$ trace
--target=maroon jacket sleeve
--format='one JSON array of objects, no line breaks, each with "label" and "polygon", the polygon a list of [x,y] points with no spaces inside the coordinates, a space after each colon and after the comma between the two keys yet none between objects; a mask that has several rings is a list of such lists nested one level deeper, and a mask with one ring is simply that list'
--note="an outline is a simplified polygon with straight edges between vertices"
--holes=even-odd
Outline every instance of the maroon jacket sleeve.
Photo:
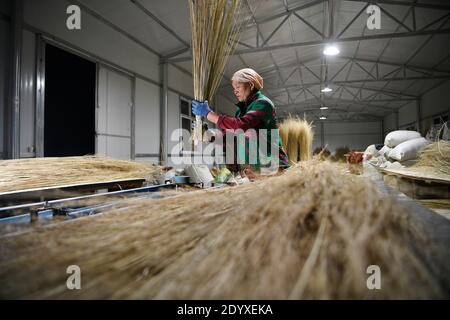
[{"label": "maroon jacket sleeve", "polygon": [[262,123],[265,113],[262,111],[256,110],[247,112],[244,116],[240,117],[235,117],[220,115],[217,124],[218,127],[222,129],[232,129],[234,130],[241,129],[244,131],[251,128],[256,128]]}]

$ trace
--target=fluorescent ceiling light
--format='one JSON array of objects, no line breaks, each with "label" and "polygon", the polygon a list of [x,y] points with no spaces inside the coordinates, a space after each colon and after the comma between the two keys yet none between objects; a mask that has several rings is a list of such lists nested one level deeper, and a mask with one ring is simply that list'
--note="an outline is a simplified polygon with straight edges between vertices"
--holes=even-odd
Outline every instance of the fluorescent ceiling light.
[{"label": "fluorescent ceiling light", "polygon": [[325,55],[330,56],[334,56],[339,54],[340,52],[338,48],[334,45],[330,45],[326,46],[323,52]]},{"label": "fluorescent ceiling light", "polygon": [[324,106],[320,107],[320,110],[326,110],[329,108],[327,106]]},{"label": "fluorescent ceiling light", "polygon": [[333,90],[327,86],[320,91],[326,93],[328,92],[331,92]]},{"label": "fluorescent ceiling light", "polygon": [[327,118],[324,116],[322,116],[318,119],[322,120],[326,120]]}]

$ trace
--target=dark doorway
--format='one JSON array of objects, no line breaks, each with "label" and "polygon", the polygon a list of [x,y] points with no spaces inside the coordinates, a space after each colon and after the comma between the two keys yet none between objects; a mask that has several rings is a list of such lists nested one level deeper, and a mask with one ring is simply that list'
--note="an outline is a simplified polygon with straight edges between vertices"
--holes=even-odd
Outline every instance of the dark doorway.
[{"label": "dark doorway", "polygon": [[44,156],[79,156],[95,153],[95,101],[96,67],[94,63],[46,43],[45,56],[45,105],[44,140]]}]

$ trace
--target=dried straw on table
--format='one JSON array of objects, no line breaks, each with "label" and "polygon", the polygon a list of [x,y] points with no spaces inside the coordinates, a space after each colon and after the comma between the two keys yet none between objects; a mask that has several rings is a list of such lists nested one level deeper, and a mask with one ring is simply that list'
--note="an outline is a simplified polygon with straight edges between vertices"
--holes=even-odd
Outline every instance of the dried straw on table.
[{"label": "dried straw on table", "polygon": [[325,147],[326,148],[317,147],[313,152],[313,156],[315,156],[320,160],[324,161],[329,159],[331,155],[331,152]]},{"label": "dried straw on table", "polygon": [[[443,288],[450,286],[448,264],[442,263],[447,269],[438,269],[439,256],[426,238],[426,233],[410,221],[407,211],[392,199],[380,194],[368,181],[344,173],[332,163],[312,160],[289,169],[282,175],[227,189],[197,191],[166,199],[136,200],[98,216],[82,218],[51,228],[0,239],[0,298],[98,298],[245,299],[350,298],[436,298],[449,297]],[[66,290],[66,267],[73,264],[78,265],[82,272],[82,290]],[[382,290],[367,290],[368,265],[379,265],[382,273]],[[434,256],[433,265],[426,264],[418,254],[420,250]]]},{"label": "dried straw on table", "polygon": [[[241,26],[239,22],[240,0],[188,0],[189,3],[192,39],[193,75],[194,93],[194,98],[200,101],[207,100],[212,101],[219,85],[229,56],[235,50],[240,32]],[[195,143],[202,140],[202,121],[200,116],[196,116],[196,124],[193,136]]]},{"label": "dried straw on table", "polygon": [[162,167],[152,165],[148,165],[133,161],[118,160],[97,156],[84,156],[82,157],[54,157],[11,160],[4,160],[0,161],[0,192],[4,192],[75,184],[104,182],[114,180],[139,179],[154,180],[162,171]]},{"label": "dried straw on table", "polygon": [[310,160],[312,156],[312,143],[314,134],[312,128],[311,124],[305,120],[298,117],[290,116],[281,123],[279,128],[281,140],[282,140],[283,146],[287,153],[289,159],[291,163],[296,163],[299,161],[303,161]]},{"label": "dried straw on table", "polygon": [[425,146],[419,153],[418,160],[416,166],[421,167],[425,167],[430,168],[437,173],[444,174],[450,176],[450,141],[441,140]]},{"label": "dried straw on table", "polygon": [[340,147],[336,148],[335,152],[330,158],[331,161],[340,162],[346,162],[346,154],[350,153],[351,150],[346,146],[342,147]]}]

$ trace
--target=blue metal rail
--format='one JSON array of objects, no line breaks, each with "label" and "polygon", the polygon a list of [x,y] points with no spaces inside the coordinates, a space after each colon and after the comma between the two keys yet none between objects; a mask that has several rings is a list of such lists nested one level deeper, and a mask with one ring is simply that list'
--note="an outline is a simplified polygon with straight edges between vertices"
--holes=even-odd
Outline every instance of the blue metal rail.
[{"label": "blue metal rail", "polygon": [[[132,199],[155,198],[162,198],[164,196],[156,192],[164,188],[175,188],[177,184],[166,184],[162,185],[156,185],[117,191],[98,194],[45,201],[28,204],[18,205],[0,208],[0,216],[11,215],[0,219],[0,224],[7,223],[30,223],[36,220],[52,219],[56,216],[63,216],[68,219],[78,218],[77,217],[95,214],[112,207],[116,206],[120,201],[116,200],[111,201],[111,198],[125,195],[128,198]],[[104,201],[98,204],[86,206],[83,201],[90,199],[100,199],[104,197]],[[13,214],[19,211],[21,212],[25,211],[25,214]]]}]

